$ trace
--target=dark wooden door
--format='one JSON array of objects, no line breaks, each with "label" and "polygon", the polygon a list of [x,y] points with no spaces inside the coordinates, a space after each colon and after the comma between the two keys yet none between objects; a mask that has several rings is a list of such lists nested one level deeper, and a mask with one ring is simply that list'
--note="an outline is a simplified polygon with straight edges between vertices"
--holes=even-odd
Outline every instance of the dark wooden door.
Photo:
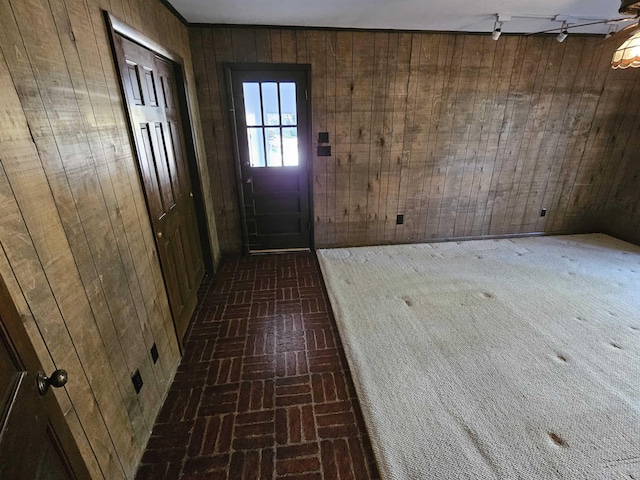
[{"label": "dark wooden door", "polygon": [[119,35],[115,35],[114,40],[133,133],[138,156],[139,167],[166,287],[178,337],[182,341],[197,302],[197,291],[205,273],[186,156],[181,117],[176,88],[175,65],[151,51]]},{"label": "dark wooden door", "polygon": [[[58,438],[52,425],[51,412],[47,404],[47,399],[39,394],[36,387],[36,373],[25,369],[0,326],[0,411],[2,415],[0,423],[0,479],[25,480],[64,480],[75,479],[65,453],[62,449]],[[50,392],[45,395],[54,395]]]},{"label": "dark wooden door", "polygon": [[311,248],[311,232],[309,191],[308,104],[307,78],[305,70],[281,70],[273,71],[242,69],[231,67],[230,73],[235,119],[235,127],[242,197],[244,209],[243,216],[246,246],[249,251],[279,250],[284,249]]}]

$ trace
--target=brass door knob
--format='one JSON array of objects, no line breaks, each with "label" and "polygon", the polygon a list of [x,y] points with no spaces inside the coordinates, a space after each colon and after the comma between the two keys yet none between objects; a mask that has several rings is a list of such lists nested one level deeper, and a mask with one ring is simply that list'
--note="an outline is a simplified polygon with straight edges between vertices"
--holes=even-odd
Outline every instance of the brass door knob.
[{"label": "brass door knob", "polygon": [[157,236],[158,238],[162,238],[163,235],[162,232],[157,232]]},{"label": "brass door knob", "polygon": [[68,376],[66,371],[62,369],[58,369],[52,373],[50,377],[47,377],[43,372],[38,372],[36,377],[37,387],[40,395],[45,395],[48,391],[51,386],[58,388],[62,387],[66,384],[68,380]]}]

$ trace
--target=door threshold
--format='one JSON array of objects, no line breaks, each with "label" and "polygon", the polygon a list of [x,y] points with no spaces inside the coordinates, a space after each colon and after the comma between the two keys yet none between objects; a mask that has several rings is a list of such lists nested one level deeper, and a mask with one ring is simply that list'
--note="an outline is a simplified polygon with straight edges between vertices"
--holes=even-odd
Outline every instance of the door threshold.
[{"label": "door threshold", "polygon": [[290,253],[301,252],[309,252],[312,250],[309,248],[290,248],[286,249],[272,249],[254,250],[250,250],[249,253],[251,255],[278,254]]}]

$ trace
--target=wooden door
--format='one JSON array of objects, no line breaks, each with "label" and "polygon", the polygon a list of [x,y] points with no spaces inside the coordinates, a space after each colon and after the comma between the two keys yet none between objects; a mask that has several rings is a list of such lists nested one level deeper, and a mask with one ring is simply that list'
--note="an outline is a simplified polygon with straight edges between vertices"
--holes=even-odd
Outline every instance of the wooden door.
[{"label": "wooden door", "polygon": [[26,371],[9,347],[5,337],[0,331],[0,408],[4,415],[2,421],[2,431],[0,439],[0,478],[33,480],[38,479],[65,480],[74,478],[52,428],[45,407],[36,387],[35,372]]},{"label": "wooden door", "polygon": [[41,366],[24,329],[21,318],[12,302],[2,278],[0,278],[0,479],[23,480],[77,480],[89,478],[89,473],[54,395],[50,390],[43,395],[39,393],[36,381]]},{"label": "wooden door", "polygon": [[133,136],[135,141],[140,172],[166,287],[179,341],[182,341],[197,302],[197,291],[204,274],[204,266],[186,155],[181,117],[176,88],[175,65],[148,49],[116,34],[114,38],[121,78],[126,98]]},{"label": "wooden door", "polygon": [[230,72],[237,150],[237,158],[243,205],[243,216],[246,247],[249,252],[307,248],[311,247],[308,128],[308,100],[306,70],[280,70],[274,71],[239,69],[232,66]]}]

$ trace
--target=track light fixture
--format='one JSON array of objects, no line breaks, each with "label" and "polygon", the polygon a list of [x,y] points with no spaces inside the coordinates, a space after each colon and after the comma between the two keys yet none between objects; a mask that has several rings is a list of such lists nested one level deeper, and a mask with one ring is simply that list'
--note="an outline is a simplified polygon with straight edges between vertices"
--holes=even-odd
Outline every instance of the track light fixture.
[{"label": "track light fixture", "polygon": [[560,43],[564,42],[568,36],[568,24],[565,22],[563,22],[562,30],[561,31],[556,38],[556,40]]},{"label": "track light fixture", "polygon": [[497,42],[502,33],[502,23],[496,21],[492,35],[492,39]]},{"label": "track light fixture", "polygon": [[497,42],[502,34],[502,27],[504,23],[511,20],[511,16],[503,14],[497,14],[492,35],[492,39]]}]

